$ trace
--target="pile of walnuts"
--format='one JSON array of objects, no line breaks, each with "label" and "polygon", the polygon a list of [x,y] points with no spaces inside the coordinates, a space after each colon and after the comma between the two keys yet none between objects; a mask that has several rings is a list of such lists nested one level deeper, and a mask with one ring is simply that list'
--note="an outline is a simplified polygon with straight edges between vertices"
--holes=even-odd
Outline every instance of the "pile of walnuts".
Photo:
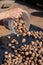
[{"label": "pile of walnuts", "polygon": [[[18,21],[14,22],[14,27],[17,33],[19,33],[24,36],[31,36],[35,38],[35,41],[32,41],[31,44],[25,45],[27,44],[22,45],[20,48],[16,49],[15,50],[15,46],[12,44],[19,44],[19,42],[15,39],[12,40],[11,43],[8,44],[8,45],[13,51],[13,53],[11,53],[7,51],[4,52],[4,63],[1,65],[43,65],[43,32],[41,31],[37,32],[39,31],[28,31],[28,30],[25,23],[21,20],[22,21],[16,22]],[[24,37],[22,40],[22,43],[25,43],[26,41],[26,39]],[[10,39],[10,36],[8,36],[8,39]]]},{"label": "pile of walnuts", "polygon": [[10,53],[7,51],[4,52],[5,57],[4,55],[5,60],[4,58],[4,64],[1,65],[43,65],[43,42],[41,41],[35,40],[37,41],[32,41],[31,44],[26,45],[26,44],[21,46],[21,47],[16,50],[12,49],[15,51],[12,53]]}]

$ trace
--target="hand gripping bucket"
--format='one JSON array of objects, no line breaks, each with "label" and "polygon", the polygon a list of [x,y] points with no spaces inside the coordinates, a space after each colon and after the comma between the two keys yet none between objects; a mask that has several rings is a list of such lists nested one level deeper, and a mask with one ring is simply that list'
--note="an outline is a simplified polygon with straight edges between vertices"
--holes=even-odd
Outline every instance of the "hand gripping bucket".
[{"label": "hand gripping bucket", "polygon": [[[8,28],[15,34],[17,34],[15,30],[13,25],[14,21],[13,19],[8,19],[4,20],[4,25]],[[23,13],[22,18],[21,16],[22,20],[26,23],[28,29],[29,29],[30,23],[30,16],[28,12],[24,10]]]}]

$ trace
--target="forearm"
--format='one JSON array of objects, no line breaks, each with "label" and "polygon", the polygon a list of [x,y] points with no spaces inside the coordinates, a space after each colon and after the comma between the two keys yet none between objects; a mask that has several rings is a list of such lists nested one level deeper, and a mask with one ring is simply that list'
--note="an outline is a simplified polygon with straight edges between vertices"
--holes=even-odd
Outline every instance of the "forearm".
[{"label": "forearm", "polygon": [[9,18],[9,11],[2,11],[4,12],[0,12],[0,20],[2,20],[8,18]]}]

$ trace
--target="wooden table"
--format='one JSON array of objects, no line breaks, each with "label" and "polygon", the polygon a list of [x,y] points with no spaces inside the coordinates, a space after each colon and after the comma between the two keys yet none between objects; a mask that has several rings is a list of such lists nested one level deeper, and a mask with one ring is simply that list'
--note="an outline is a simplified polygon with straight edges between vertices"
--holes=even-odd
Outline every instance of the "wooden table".
[{"label": "wooden table", "polygon": [[[35,7],[33,8],[32,6],[29,6],[28,7],[24,5],[21,4],[18,4],[18,3],[14,3],[14,7],[19,7],[24,9],[27,10],[30,13],[31,22],[30,23],[43,29],[43,13],[40,10],[37,10],[37,8],[35,9]],[[5,28],[4,26],[0,25],[0,37],[13,33],[11,31]],[[38,14],[36,15],[36,14]],[[40,13],[41,13],[41,14]],[[31,14],[32,14],[32,15]],[[40,14],[40,15],[39,15]]]}]

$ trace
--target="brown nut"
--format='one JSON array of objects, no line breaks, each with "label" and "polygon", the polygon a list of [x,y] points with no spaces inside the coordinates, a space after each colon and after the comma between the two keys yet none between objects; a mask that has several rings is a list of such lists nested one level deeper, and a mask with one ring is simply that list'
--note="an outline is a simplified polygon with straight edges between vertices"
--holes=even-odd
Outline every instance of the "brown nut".
[{"label": "brown nut", "polygon": [[12,37],[8,36],[7,35],[8,39],[9,39]]},{"label": "brown nut", "polygon": [[21,22],[20,21],[19,26],[22,26]]},{"label": "brown nut", "polygon": [[14,54],[10,55],[14,58]]},{"label": "brown nut", "polygon": [[32,34],[28,31],[27,34],[29,36]]},{"label": "brown nut", "polygon": [[8,53],[8,51],[5,51],[5,55],[9,54]]},{"label": "brown nut", "polygon": [[12,24],[15,26],[17,26],[17,23],[15,22]]},{"label": "brown nut", "polygon": [[26,33],[23,33],[23,36],[26,36]]},{"label": "brown nut", "polygon": [[26,55],[28,55],[30,53],[26,51],[25,54]]},{"label": "brown nut", "polygon": [[18,41],[15,39],[14,39],[10,42],[13,43],[18,44]]},{"label": "brown nut", "polygon": [[22,40],[22,43],[25,43],[26,41],[26,39],[24,37]]},{"label": "brown nut", "polygon": [[10,43],[7,45],[10,47],[13,45]]},{"label": "brown nut", "polygon": [[5,55],[5,58],[8,58],[8,55]]},{"label": "brown nut", "polygon": [[15,46],[10,47],[13,49],[15,49]]}]

